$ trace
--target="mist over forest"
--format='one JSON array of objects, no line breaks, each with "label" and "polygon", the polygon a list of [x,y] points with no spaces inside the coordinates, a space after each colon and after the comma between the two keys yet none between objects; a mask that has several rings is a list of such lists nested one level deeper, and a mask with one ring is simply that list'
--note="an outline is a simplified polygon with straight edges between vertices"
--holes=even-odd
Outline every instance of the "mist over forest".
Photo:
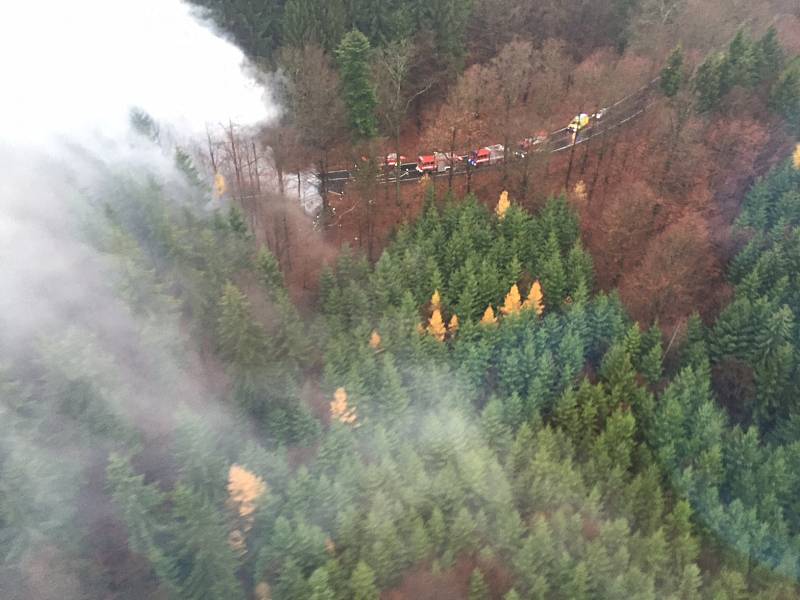
[{"label": "mist over forest", "polygon": [[800,596],[800,101],[800,8],[795,0],[407,0],[152,0],[58,4],[39,0],[7,9],[0,28],[0,295],[0,598],[12,600],[250,600],[788,599]]}]

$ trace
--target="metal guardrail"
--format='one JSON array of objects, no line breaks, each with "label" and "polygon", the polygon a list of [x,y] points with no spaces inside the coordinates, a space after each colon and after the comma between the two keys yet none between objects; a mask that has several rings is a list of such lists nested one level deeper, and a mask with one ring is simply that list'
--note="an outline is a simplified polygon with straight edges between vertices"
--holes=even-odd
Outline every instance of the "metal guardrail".
[{"label": "metal guardrail", "polygon": [[[599,128],[598,132],[591,135],[582,137],[578,134],[577,139],[559,147],[550,149],[533,150],[533,152],[546,152],[552,154],[558,153],[602,135],[619,127],[641,115],[651,106],[653,102],[649,102],[643,107],[639,108],[624,118],[606,127]],[[605,109],[609,111],[632,99],[647,93],[661,77],[657,77],[652,80],[634,92],[616,101]],[[424,174],[415,170],[416,163],[402,163],[400,181],[418,181]],[[340,184],[353,180],[353,174],[347,170],[338,170],[329,172],[326,179],[326,184]],[[392,173],[378,176],[378,180],[384,183],[393,183],[397,181],[392,168]],[[568,126],[549,133],[548,138],[552,139],[553,137],[568,131]],[[435,177],[450,176],[449,170],[442,172],[427,172],[429,176]],[[460,176],[467,173],[467,168],[453,168],[453,174]],[[492,165],[486,165],[480,169],[497,167],[499,163]]]}]

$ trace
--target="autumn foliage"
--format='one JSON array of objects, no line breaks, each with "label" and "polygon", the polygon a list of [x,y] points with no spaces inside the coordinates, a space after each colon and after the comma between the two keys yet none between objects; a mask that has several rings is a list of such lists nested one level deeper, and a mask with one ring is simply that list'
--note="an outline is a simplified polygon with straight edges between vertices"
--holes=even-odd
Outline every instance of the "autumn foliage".
[{"label": "autumn foliage", "polygon": [[514,284],[506,296],[504,303],[500,310],[502,314],[507,316],[519,312],[522,306],[520,293],[517,284]]},{"label": "autumn foliage", "polygon": [[267,486],[264,480],[238,464],[232,464],[229,470],[228,481],[228,488],[229,500],[236,509],[240,517],[251,521],[255,511],[256,503],[268,490]]},{"label": "autumn foliage", "polygon": [[500,220],[504,219],[507,211],[510,206],[510,202],[508,196],[508,191],[503,191],[500,196],[497,204],[495,210],[496,214]]},{"label": "autumn foliage", "polygon": [[441,308],[441,298],[438,290],[435,290],[431,297],[431,302],[430,300],[432,310]]},{"label": "autumn foliage", "polygon": [[452,337],[457,332],[460,326],[458,316],[455,314],[453,314],[449,322],[448,327],[448,332]]},{"label": "autumn foliage", "polygon": [[480,321],[481,324],[486,325],[491,325],[497,323],[497,319],[493,308],[490,304],[486,309]]},{"label": "autumn foliage", "polygon": [[525,309],[533,309],[537,315],[542,315],[544,310],[543,295],[540,282],[536,279],[531,286],[528,296],[522,306]]},{"label": "autumn foliage", "polygon": [[246,553],[246,546],[245,539],[253,524],[254,516],[258,500],[266,494],[268,489],[264,480],[238,464],[233,464],[229,469],[227,488],[228,492],[228,505],[238,514],[238,527],[232,530],[229,535],[229,543],[233,550],[239,554]]},{"label": "autumn foliage", "polygon": [[356,425],[358,420],[356,409],[348,405],[348,396],[346,390],[342,387],[338,387],[334,394],[334,398],[330,403],[330,413],[331,419],[349,425]]},{"label": "autumn foliage", "polygon": [[441,342],[445,340],[446,328],[442,318],[441,312],[439,308],[435,308],[429,320],[427,328],[427,332],[438,341]]},{"label": "autumn foliage", "polygon": [[375,350],[379,350],[381,343],[381,337],[377,330],[373,330],[370,335],[369,346]]}]

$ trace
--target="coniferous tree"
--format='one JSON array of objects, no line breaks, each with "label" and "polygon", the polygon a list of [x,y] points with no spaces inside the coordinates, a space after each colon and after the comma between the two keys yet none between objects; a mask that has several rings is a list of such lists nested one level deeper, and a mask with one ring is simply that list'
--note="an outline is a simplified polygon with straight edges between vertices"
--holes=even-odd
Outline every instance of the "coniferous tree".
[{"label": "coniferous tree", "polygon": [[370,45],[368,39],[359,31],[354,29],[344,36],[336,50],[337,59],[340,67],[344,99],[349,113],[350,126],[353,133],[357,138],[371,139],[377,134],[377,123],[375,113],[377,103],[375,90],[371,78],[369,63]]},{"label": "coniferous tree", "polygon": [[219,303],[220,313],[218,324],[218,342],[221,355],[233,365],[240,368],[252,367],[259,363],[265,344],[264,333],[259,324],[255,322],[251,315],[248,301],[245,295],[232,283],[227,283]]},{"label": "coniferous tree", "polygon": [[532,285],[527,298],[523,305],[523,308],[529,308],[534,310],[537,315],[541,316],[544,310],[543,297],[541,285],[537,279]]},{"label": "coniferous tree", "polygon": [[[458,293],[457,312],[465,318],[476,318],[480,313],[480,295],[479,286],[476,274],[474,270],[470,270],[466,272],[465,279],[462,283],[462,288]],[[472,268],[472,263],[468,262],[464,269]]]},{"label": "coniferous tree", "polygon": [[728,66],[728,76],[730,80],[729,88],[733,85],[738,85],[747,86],[753,84],[756,80],[756,75],[754,72],[754,51],[752,42],[741,28],[731,42],[729,46],[726,58],[726,62]]},{"label": "coniferous tree", "polygon": [[364,561],[359,561],[354,570],[350,579],[350,584],[351,598],[354,600],[376,600],[380,597],[375,584],[375,576],[373,571]]},{"label": "coniferous tree", "polygon": [[245,218],[241,210],[235,206],[231,206],[228,212],[227,218],[229,229],[243,239],[248,239],[249,232]]},{"label": "coniferous tree", "polygon": [[769,105],[772,110],[786,119],[790,126],[796,129],[800,128],[800,68],[790,68],[784,72],[773,86],[770,94]]},{"label": "coniferous tree", "polygon": [[768,81],[773,79],[781,70],[784,64],[785,56],[777,36],[777,30],[772,25],[759,40],[756,44],[755,61],[756,59],[756,70],[759,81]]},{"label": "coniferous tree", "polygon": [[256,263],[260,280],[263,285],[272,299],[276,298],[278,294],[282,293],[285,289],[283,275],[280,269],[280,265],[274,255],[266,247],[262,247],[257,256]]},{"label": "coniferous tree", "polygon": [[463,62],[465,47],[465,37],[471,9],[472,2],[464,2],[456,0],[434,0],[423,2],[416,0],[412,3],[412,9],[419,29],[430,29],[436,44],[436,53],[448,74],[458,73]]},{"label": "coniferous tree", "polygon": [[282,36],[285,43],[299,48],[308,43],[320,43],[319,35],[316,30],[319,25],[315,8],[316,2],[311,2],[307,0],[286,0],[283,17]]},{"label": "coniferous tree", "polygon": [[127,460],[115,454],[111,454],[106,471],[111,496],[123,522],[128,530],[128,542],[132,551],[146,557],[151,563],[156,574],[167,584],[175,580],[177,567],[174,562],[174,557],[158,545],[158,540],[163,534],[165,526],[158,517],[160,508],[166,500],[164,496],[153,484],[144,484],[144,476],[135,474]]},{"label": "coniferous tree", "polygon": [[290,558],[284,562],[280,568],[274,588],[274,595],[277,600],[281,599],[290,600],[299,600],[303,598],[308,598],[311,594],[311,588],[308,581],[304,577],[302,570],[295,560]]},{"label": "coniferous tree", "polygon": [[500,309],[501,313],[506,316],[518,313],[521,309],[521,299],[518,287],[515,283],[506,296],[503,306]]},{"label": "coniferous tree", "polygon": [[332,588],[330,583],[327,569],[324,567],[320,567],[314,571],[309,579],[309,583],[311,590],[310,600],[336,600],[336,593]]},{"label": "coniferous tree", "polygon": [[429,320],[427,328],[427,332],[435,339],[440,342],[443,342],[446,332],[446,328],[439,308],[435,308],[430,319]]},{"label": "coniferous tree", "polygon": [[491,305],[489,305],[484,312],[480,322],[483,325],[492,325],[497,323],[497,319],[495,315],[494,311]]},{"label": "coniferous tree", "polygon": [[544,250],[544,259],[541,266],[541,279],[544,296],[547,305],[551,307],[556,307],[560,305],[564,298],[566,293],[566,276],[557,237],[555,232],[551,232]]},{"label": "coniferous tree", "polygon": [[480,570],[476,568],[472,572],[470,576],[468,596],[468,600],[489,600],[489,591],[486,583]]},{"label": "coniferous tree", "polygon": [[717,108],[723,95],[723,90],[722,73],[723,69],[724,57],[720,55],[716,55],[709,58],[698,67],[694,80],[694,88],[698,97],[698,110],[701,112],[709,112]]},{"label": "coniferous tree", "polygon": [[668,58],[665,66],[661,72],[660,87],[665,96],[672,99],[678,92],[682,84],[684,75],[683,70],[683,52],[680,44],[672,52]]},{"label": "coniferous tree", "polygon": [[176,583],[182,597],[188,600],[201,597],[216,600],[244,598],[239,582],[236,577],[237,561],[228,541],[228,534],[222,517],[216,509],[199,498],[186,487],[178,486],[172,494],[174,504],[173,513],[175,520],[175,549],[172,553],[178,565],[182,567]]},{"label": "coniferous tree", "polygon": [[236,42],[250,59],[265,60],[269,63],[274,59],[273,54],[280,45],[282,40],[281,32],[282,12],[284,5],[284,0],[193,0],[194,3],[207,8],[213,21],[232,35]]}]

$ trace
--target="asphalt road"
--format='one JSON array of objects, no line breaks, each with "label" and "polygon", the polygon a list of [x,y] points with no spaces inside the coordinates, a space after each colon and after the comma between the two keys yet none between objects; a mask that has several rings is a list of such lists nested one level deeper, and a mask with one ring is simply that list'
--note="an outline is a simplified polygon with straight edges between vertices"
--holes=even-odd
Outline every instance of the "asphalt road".
[{"label": "asphalt road", "polygon": [[[635,92],[618,100],[606,108],[602,119],[593,121],[586,127],[580,131],[574,144],[578,145],[625,125],[645,112],[652,102],[652,92],[659,79],[656,78]],[[532,152],[560,153],[568,150],[573,146],[573,137],[566,127],[550,133],[546,141],[536,147]],[[353,179],[353,172],[348,170],[336,170],[327,173],[326,186],[329,191],[341,192],[349,180]],[[400,164],[400,182],[420,180],[423,174],[416,170],[416,162]],[[378,177],[381,183],[392,183],[396,182],[395,171],[392,167]],[[454,168],[454,176],[467,175],[468,167],[465,161],[459,161]],[[469,168],[474,172],[498,167],[503,161],[492,164]],[[429,172],[430,176],[440,177],[449,176],[448,172]],[[512,150],[511,161],[524,158]],[[317,179],[321,188],[321,179],[318,173]]]}]

